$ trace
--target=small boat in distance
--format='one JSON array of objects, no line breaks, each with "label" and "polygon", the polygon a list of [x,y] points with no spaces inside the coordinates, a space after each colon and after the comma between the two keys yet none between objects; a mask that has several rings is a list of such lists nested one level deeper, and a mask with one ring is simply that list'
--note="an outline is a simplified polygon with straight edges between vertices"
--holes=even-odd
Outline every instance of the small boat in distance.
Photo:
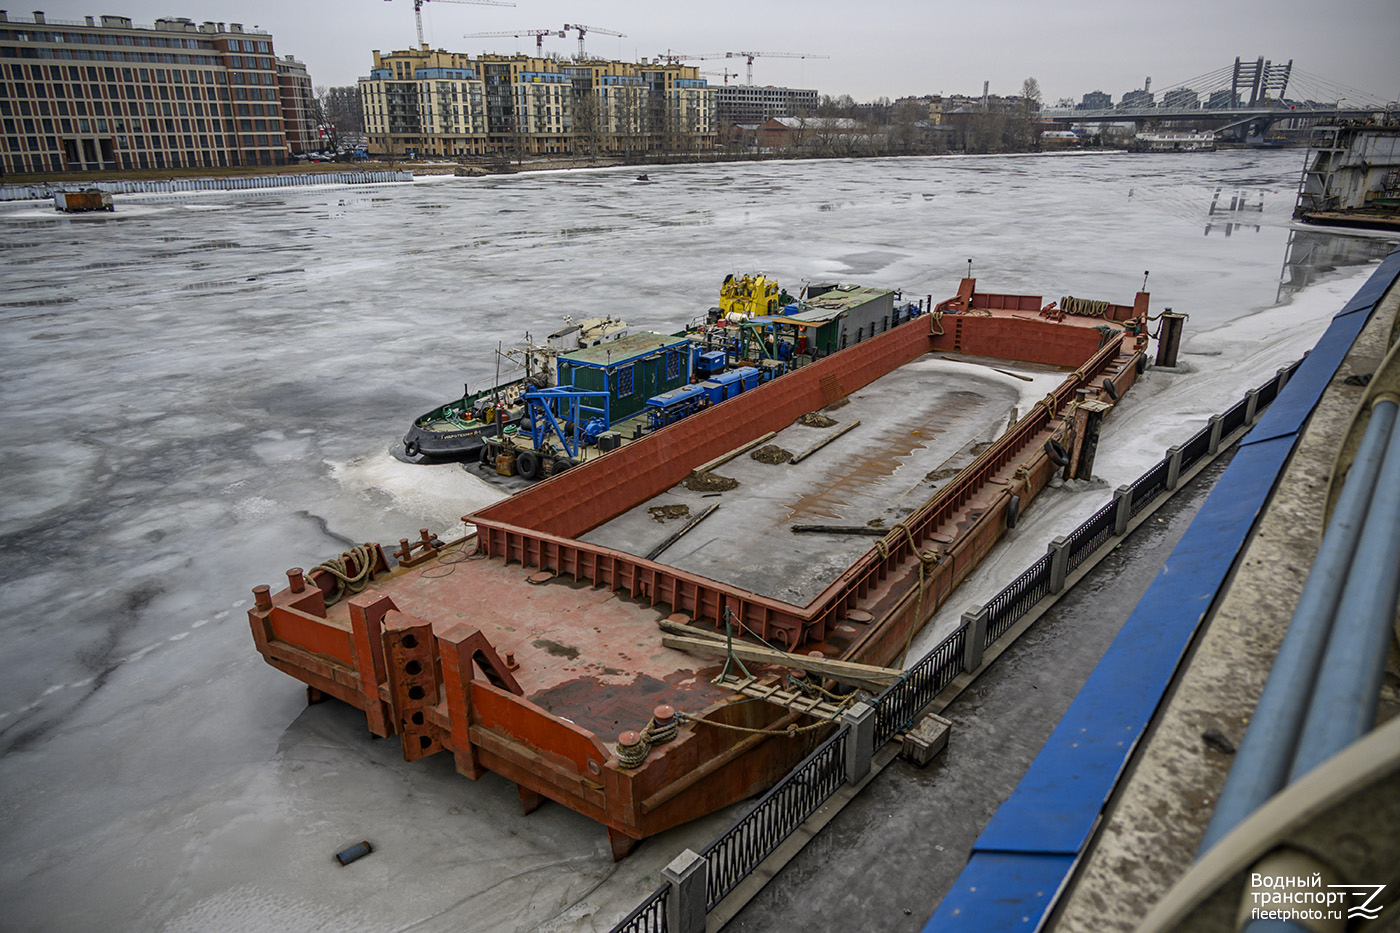
[{"label": "small boat in distance", "polygon": [[1218,145],[1215,134],[1209,131],[1191,132],[1179,132],[1157,131],[1137,133],[1134,142],[1134,148],[1139,151],[1154,152],[1214,151]]}]

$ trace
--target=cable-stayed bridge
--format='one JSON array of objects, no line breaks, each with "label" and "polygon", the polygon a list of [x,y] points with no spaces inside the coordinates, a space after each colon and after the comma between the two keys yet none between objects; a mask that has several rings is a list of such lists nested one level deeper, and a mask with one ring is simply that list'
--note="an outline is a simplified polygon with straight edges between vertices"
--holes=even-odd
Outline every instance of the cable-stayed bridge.
[{"label": "cable-stayed bridge", "polygon": [[1367,120],[1379,111],[1394,110],[1397,102],[1296,69],[1292,60],[1280,65],[1260,57],[1253,62],[1236,58],[1233,64],[1171,86],[1157,93],[1152,92],[1150,77],[1143,89],[1128,92],[1117,105],[1094,108],[1046,108],[1041,110],[1041,119],[1060,124],[1134,122],[1140,130],[1148,122],[1185,122],[1241,137],[1262,135],[1276,122],[1305,118],[1314,123],[1320,118]]}]

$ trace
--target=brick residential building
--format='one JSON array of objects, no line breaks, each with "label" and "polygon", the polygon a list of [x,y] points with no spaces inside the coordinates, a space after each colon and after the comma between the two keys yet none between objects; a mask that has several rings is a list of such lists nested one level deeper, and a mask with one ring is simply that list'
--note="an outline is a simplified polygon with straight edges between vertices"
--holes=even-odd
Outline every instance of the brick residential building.
[{"label": "brick residential building", "polygon": [[184,18],[164,18],[144,27],[123,16],[86,17],[83,22],[50,20],[37,11],[31,20],[13,20],[0,11],[0,161],[6,173],[276,165],[288,162],[289,152],[279,81],[279,68],[270,34],[234,23],[195,22]]}]

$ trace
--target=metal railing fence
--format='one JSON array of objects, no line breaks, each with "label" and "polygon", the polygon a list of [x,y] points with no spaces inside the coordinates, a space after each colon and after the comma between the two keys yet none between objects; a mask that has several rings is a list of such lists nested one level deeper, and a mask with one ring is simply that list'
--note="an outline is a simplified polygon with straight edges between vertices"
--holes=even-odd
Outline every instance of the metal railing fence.
[{"label": "metal railing fence", "polygon": [[785,778],[766,793],[754,807],[737,821],[701,853],[707,860],[706,910],[711,910],[740,883],[844,783],[846,738],[850,727],[844,725],[815,750]]},{"label": "metal railing fence", "polygon": [[968,629],[964,626],[954,631],[905,673],[903,677],[890,687],[875,701],[876,715],[875,744],[879,747],[911,724],[919,712],[961,672],[965,645]]},{"label": "metal railing fence", "polygon": [[1045,596],[1050,593],[1051,569],[1051,557],[1048,553],[1040,558],[990,600],[985,607],[989,615],[984,647],[991,645]]},{"label": "metal railing fence", "polygon": [[1113,535],[1117,505],[1111,500],[1067,536],[1070,547],[1068,569],[1072,571],[1082,564],[1084,560]]},{"label": "metal railing fence", "polygon": [[667,904],[671,890],[671,883],[665,882],[614,927],[611,933],[668,933],[667,914]]}]

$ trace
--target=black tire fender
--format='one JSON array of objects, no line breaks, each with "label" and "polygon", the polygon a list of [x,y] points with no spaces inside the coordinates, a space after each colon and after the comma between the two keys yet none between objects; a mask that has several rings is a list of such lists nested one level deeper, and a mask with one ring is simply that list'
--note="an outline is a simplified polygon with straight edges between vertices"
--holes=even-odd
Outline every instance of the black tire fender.
[{"label": "black tire fender", "polygon": [[1066,465],[1069,461],[1069,455],[1065,448],[1054,437],[1046,440],[1045,451],[1055,465],[1062,467]]},{"label": "black tire fender", "polygon": [[1138,375],[1142,375],[1145,371],[1147,364],[1147,362],[1145,354],[1139,354],[1136,364],[1136,371]]},{"label": "black tire fender", "polygon": [[1019,495],[1012,495],[1009,500],[1006,512],[1006,527],[1012,530],[1016,525],[1019,518],[1020,504],[1021,500]]},{"label": "black tire fender", "polygon": [[406,441],[404,445],[405,453],[408,457],[415,457],[419,455],[420,451],[420,447],[416,439],[412,440]]},{"label": "black tire fender", "polygon": [[1110,379],[1105,378],[1102,383],[1102,388],[1112,401],[1116,402],[1119,398],[1119,394],[1117,390]]},{"label": "black tire fender", "polygon": [[532,481],[538,477],[540,469],[540,462],[539,455],[533,451],[528,450],[520,452],[517,456],[516,464],[518,473],[523,477]]}]

